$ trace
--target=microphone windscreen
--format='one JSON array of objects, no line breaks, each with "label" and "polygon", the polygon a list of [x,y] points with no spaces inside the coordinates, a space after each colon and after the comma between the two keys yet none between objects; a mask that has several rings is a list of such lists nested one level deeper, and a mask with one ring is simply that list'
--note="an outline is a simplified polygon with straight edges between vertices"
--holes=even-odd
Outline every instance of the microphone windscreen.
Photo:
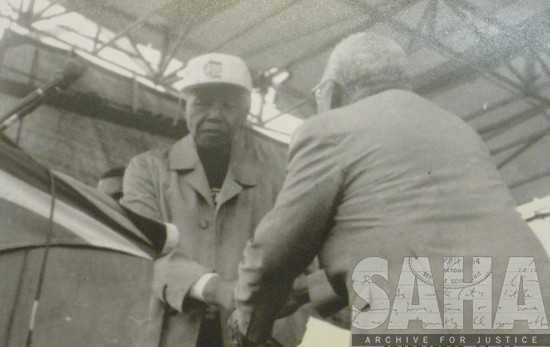
[{"label": "microphone windscreen", "polygon": [[56,73],[55,79],[59,79],[60,83],[59,88],[66,88],[75,81],[81,77],[82,77],[86,70],[85,65],[75,59],[71,59],[66,62],[61,70]]}]

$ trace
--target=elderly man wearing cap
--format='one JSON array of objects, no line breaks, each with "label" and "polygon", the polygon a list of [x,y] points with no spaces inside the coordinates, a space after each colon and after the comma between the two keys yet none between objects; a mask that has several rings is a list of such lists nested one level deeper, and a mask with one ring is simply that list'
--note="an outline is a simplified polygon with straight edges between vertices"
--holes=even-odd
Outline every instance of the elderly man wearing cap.
[{"label": "elderly man wearing cap", "polygon": [[[186,119],[190,134],[168,148],[143,153],[132,159],[125,173],[123,205],[133,211],[150,218],[176,224],[180,233],[180,240],[175,251],[156,261],[155,267],[154,292],[168,310],[165,315],[161,336],[152,332],[151,339],[160,338],[162,346],[229,346],[230,340],[225,323],[233,307],[233,292],[238,266],[245,245],[263,215],[272,207],[284,176],[284,148],[280,148],[281,156],[270,156],[274,149],[265,150],[267,145],[243,126],[249,110],[252,85],[249,69],[239,57],[211,52],[188,61],[182,92],[186,101]],[[308,316],[308,310],[301,310],[277,322],[274,337],[282,346],[297,346],[303,336]]]},{"label": "elderly man wearing cap", "polygon": [[[315,90],[320,115],[307,120],[295,133],[290,145],[286,179],[273,210],[266,215],[258,227],[252,241],[246,246],[235,292],[237,309],[229,326],[235,328],[235,341],[244,346],[247,340],[259,344],[270,337],[272,325],[292,286],[292,281],[317,254],[336,292],[347,299],[353,310],[352,332],[369,334],[468,333],[490,333],[493,310],[486,311],[500,297],[503,284],[508,285],[498,326],[512,329],[514,316],[526,324],[525,312],[530,311],[529,328],[549,329],[541,299],[550,304],[549,272],[550,262],[542,245],[517,212],[514,201],[494,165],[482,139],[458,117],[410,91],[404,50],[391,39],[371,33],[360,33],[343,40],[331,54],[322,81]],[[503,283],[509,256],[533,257],[522,266],[512,267],[511,283]],[[520,272],[532,271],[535,263],[539,278],[524,277],[525,303],[519,303]],[[462,300],[472,301],[478,319],[472,319],[472,312],[462,312]],[[485,267],[473,264],[472,257],[484,257]],[[454,285],[443,295],[444,269],[447,282]],[[443,307],[446,318],[459,310],[459,316],[442,322]],[[451,330],[458,327],[464,313],[464,329]],[[458,276],[452,277],[453,270],[462,270]],[[493,299],[480,304],[480,297]],[[445,257],[458,257],[451,261],[444,262]],[[413,287],[418,288],[416,303]],[[355,343],[366,343],[364,338]]]}]

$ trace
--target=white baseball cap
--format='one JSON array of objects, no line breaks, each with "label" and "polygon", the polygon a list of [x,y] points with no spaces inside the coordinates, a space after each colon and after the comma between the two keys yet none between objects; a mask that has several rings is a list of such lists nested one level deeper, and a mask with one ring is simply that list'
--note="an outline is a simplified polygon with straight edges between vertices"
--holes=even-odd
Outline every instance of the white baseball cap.
[{"label": "white baseball cap", "polygon": [[184,78],[182,82],[182,87],[181,91],[185,92],[199,86],[216,83],[217,84],[227,84],[239,86],[251,92],[253,87],[250,73],[244,61],[240,58],[236,56],[220,53],[211,53],[202,55],[189,60],[183,74]]}]

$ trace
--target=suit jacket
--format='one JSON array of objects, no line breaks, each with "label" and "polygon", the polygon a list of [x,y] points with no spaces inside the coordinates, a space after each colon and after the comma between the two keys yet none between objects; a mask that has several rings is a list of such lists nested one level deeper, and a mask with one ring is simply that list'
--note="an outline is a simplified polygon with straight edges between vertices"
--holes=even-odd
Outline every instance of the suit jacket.
[{"label": "suit jacket", "polygon": [[[152,311],[148,326],[152,343],[161,339],[161,346],[195,346],[201,321],[205,313],[206,304],[196,300],[184,298],[191,287],[202,274],[214,271],[228,280],[236,279],[238,265],[246,242],[265,213],[272,207],[282,182],[284,165],[284,148],[281,155],[271,149],[266,151],[266,145],[248,131],[244,131],[235,137],[228,172],[221,188],[217,205],[215,205],[205,173],[198,156],[192,136],[185,137],[170,148],[150,151],[139,155],[131,160],[124,176],[124,195],[121,203],[133,211],[150,218],[176,224],[181,234],[177,250],[157,260],[155,266],[155,278],[153,288],[156,296],[152,300]],[[277,340],[287,346],[297,346],[303,335],[308,314],[303,310],[277,323]],[[231,345],[226,328],[227,312],[222,310],[221,316],[225,347]],[[169,306],[173,312],[166,314],[161,332],[163,310],[160,299]]]},{"label": "suit jacket", "polygon": [[[261,341],[268,337],[274,317],[286,294],[292,279],[317,254],[336,292],[347,298],[356,311],[368,311],[369,294],[358,295],[353,285],[353,271],[362,260],[369,257],[378,257],[388,260],[388,296],[392,300],[405,257],[429,257],[435,283],[443,284],[443,257],[492,256],[493,298],[498,299],[509,256],[534,256],[544,299],[550,303],[548,283],[549,260],[541,244],[516,211],[515,203],[491,160],[489,153],[481,138],[460,119],[425,99],[407,91],[389,90],[308,120],[296,131],[291,142],[285,183],[273,210],[267,214],[258,227],[254,239],[245,249],[245,258],[240,267],[236,295],[241,329],[248,332],[252,340]],[[372,330],[353,329],[354,332],[389,332],[387,319],[379,328]],[[443,308],[442,286],[436,285],[438,305]]]}]

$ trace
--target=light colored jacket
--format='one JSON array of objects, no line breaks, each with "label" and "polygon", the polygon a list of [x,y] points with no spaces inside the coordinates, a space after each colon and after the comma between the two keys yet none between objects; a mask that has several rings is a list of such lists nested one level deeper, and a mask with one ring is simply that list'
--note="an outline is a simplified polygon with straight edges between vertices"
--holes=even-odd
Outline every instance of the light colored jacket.
[{"label": "light colored jacket", "polygon": [[[266,212],[272,207],[282,182],[284,166],[285,148],[261,139],[247,130],[243,130],[236,138],[233,144],[228,172],[220,191],[218,205],[214,204],[208,182],[191,136],[185,137],[168,149],[155,150],[141,154],[131,160],[124,177],[124,195],[121,203],[128,208],[147,217],[175,224],[180,232],[180,241],[175,252],[156,260],[154,287],[155,297],[152,304],[150,321],[147,328],[151,330],[151,345],[157,346],[160,338],[162,346],[195,346],[201,321],[205,313],[205,304],[196,300],[186,298],[182,308],[185,295],[200,276],[208,272],[215,272],[229,280],[237,279],[237,270],[245,244]],[[308,315],[306,310],[301,311],[277,322],[277,340],[287,346],[298,346],[304,333]],[[224,346],[231,346],[226,327],[228,313],[222,310],[221,316]],[[166,314],[162,323],[163,308],[159,299],[164,300],[172,309],[173,314]]]},{"label": "light colored jacket", "polygon": [[[269,336],[272,322],[286,292],[282,289],[317,255],[337,293],[348,297],[350,305],[365,311],[362,317],[368,319],[368,298],[358,296],[352,284],[353,271],[362,260],[369,257],[388,259],[389,301],[393,300],[405,257],[429,257],[434,278],[439,308],[443,309],[443,257],[492,256],[493,298],[498,301],[509,256],[534,256],[544,301],[550,305],[549,259],[538,239],[516,211],[515,203],[491,160],[488,150],[480,137],[460,119],[427,100],[408,91],[389,90],[308,120],[296,131],[291,142],[285,183],[274,208],[259,225],[253,242],[245,248],[245,259],[240,268],[236,296],[242,329],[248,328],[251,337],[259,341]],[[387,319],[377,330],[353,329],[363,333],[390,332]],[[472,324],[470,312],[470,320],[465,319],[465,327]]]}]

